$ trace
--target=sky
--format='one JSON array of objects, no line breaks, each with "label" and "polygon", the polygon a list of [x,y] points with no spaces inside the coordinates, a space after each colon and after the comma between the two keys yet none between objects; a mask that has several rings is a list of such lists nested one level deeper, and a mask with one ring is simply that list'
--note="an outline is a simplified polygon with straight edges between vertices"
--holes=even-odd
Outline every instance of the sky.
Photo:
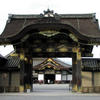
[{"label": "sky", "polygon": [[[96,17],[99,21],[100,23],[100,2],[99,2],[100,0],[0,0],[0,33],[1,35],[5,27],[7,19],[8,19],[8,14],[38,14],[43,13],[43,11],[48,9],[48,8],[52,10],[54,10],[55,13],[62,14],[77,14],[92,13],[96,13]],[[5,46],[0,46],[0,54],[4,55],[4,56],[6,55],[13,50],[13,47],[12,46],[8,46],[4,47]],[[94,57],[99,58],[100,58],[100,46],[96,47],[96,45],[93,50]]]}]

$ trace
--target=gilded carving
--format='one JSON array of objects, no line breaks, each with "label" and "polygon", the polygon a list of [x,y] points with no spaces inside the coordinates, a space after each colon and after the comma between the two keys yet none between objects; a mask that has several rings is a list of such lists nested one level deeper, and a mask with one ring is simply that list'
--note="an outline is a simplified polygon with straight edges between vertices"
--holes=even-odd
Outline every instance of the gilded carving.
[{"label": "gilded carving", "polygon": [[9,56],[18,56],[18,54],[14,53]]},{"label": "gilded carving", "polygon": [[45,36],[50,37],[60,33],[59,31],[51,30],[47,30],[45,31],[40,31],[39,34],[41,34]]},{"label": "gilded carving", "polygon": [[69,36],[73,41],[78,42],[78,40],[76,36],[74,34],[70,33]]},{"label": "gilded carving", "polygon": [[37,48],[33,50],[36,52],[41,52],[43,50],[41,48]]},{"label": "gilded carving", "polygon": [[47,52],[54,52],[54,49],[52,48],[47,48]]},{"label": "gilded carving", "polygon": [[24,56],[25,57],[23,53],[20,53],[20,59],[23,60],[24,60]]},{"label": "gilded carving", "polygon": [[63,47],[58,49],[60,50],[58,51],[63,52],[67,52],[69,50],[65,47]]}]

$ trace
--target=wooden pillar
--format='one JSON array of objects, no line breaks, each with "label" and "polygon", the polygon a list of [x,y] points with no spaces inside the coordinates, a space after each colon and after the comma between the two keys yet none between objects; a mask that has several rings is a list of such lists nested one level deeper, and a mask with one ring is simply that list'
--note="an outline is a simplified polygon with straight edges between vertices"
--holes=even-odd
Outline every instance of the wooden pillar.
[{"label": "wooden pillar", "polygon": [[77,68],[76,55],[76,53],[73,53],[72,60],[72,91],[77,91],[77,75],[76,77]]},{"label": "wooden pillar", "polygon": [[73,86],[72,89],[74,92],[81,92],[81,53],[79,48],[75,48],[75,51],[74,51],[72,59],[73,59],[72,62],[73,62],[72,71],[73,78],[72,85]]},{"label": "wooden pillar", "polygon": [[32,58],[27,57],[27,60],[25,68],[25,74],[26,72],[25,79],[25,90],[30,89],[30,91],[33,91],[32,88],[33,90],[32,83],[33,85],[32,80],[32,63],[33,65],[32,61],[33,62]]},{"label": "wooden pillar", "polygon": [[19,90],[20,92],[24,92],[24,67],[25,67],[24,54],[22,53],[20,53],[20,85]]},{"label": "wooden pillar", "polygon": [[82,88],[81,90],[82,87],[81,86],[82,81],[81,83],[81,77],[82,79],[81,74],[81,69],[82,65],[81,58],[81,53],[79,47],[77,50],[77,88],[78,92],[81,92]]}]

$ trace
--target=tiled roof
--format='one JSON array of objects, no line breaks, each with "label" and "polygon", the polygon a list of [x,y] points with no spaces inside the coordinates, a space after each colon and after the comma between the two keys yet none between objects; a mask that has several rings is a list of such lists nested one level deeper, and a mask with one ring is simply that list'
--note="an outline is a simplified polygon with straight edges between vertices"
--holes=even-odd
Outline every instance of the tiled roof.
[{"label": "tiled roof", "polygon": [[[33,67],[40,64],[48,58],[33,58]],[[60,64],[65,67],[68,66],[66,67],[70,67],[72,66],[68,64],[63,62],[63,61],[60,60],[56,58],[52,58],[54,61]]]},{"label": "tiled roof", "polygon": [[72,66],[67,64],[66,64],[60,60],[59,60],[56,58],[48,58],[41,63],[35,66],[33,66],[34,71],[35,70],[38,69],[36,70],[44,69],[44,67],[51,66],[50,68],[53,68],[57,70],[67,70]]},{"label": "tiled roof", "polygon": [[6,64],[5,63],[5,67],[11,68],[18,67],[20,64],[20,59],[17,57],[8,57],[8,60]]},{"label": "tiled roof", "polygon": [[[94,13],[90,14],[58,14],[60,17],[60,22],[59,24],[57,23],[58,26],[63,28],[68,27],[68,28],[65,29],[69,29],[69,26],[70,26],[71,31],[78,33],[84,37],[84,36],[88,38],[89,37],[91,37],[91,42],[100,42],[100,31],[98,25],[98,20],[96,18]],[[41,19],[41,15],[37,14],[39,15],[32,14],[34,15],[15,15],[11,14],[13,15],[9,15],[8,22],[6,25],[5,29],[1,35],[0,37],[1,39],[0,38],[1,43],[6,42],[13,41],[8,38],[19,36],[16,36],[21,33],[22,33],[22,31],[28,27],[29,28],[32,24],[33,26],[29,29],[33,28],[32,29],[39,27],[45,28],[47,25],[49,28],[50,23],[46,23],[46,25],[44,20],[44,27],[41,23],[41,26],[38,21],[38,23],[36,22]],[[54,23],[54,27],[53,25],[52,27],[58,28]],[[37,23],[38,24],[40,25],[38,27]],[[65,27],[64,26],[65,24]],[[77,32],[76,31],[77,29]]]},{"label": "tiled roof", "polygon": [[42,63],[43,61],[47,59],[48,58],[33,58],[33,67],[37,65]]},{"label": "tiled roof", "polygon": [[62,61],[56,58],[53,58],[53,60],[65,67],[69,67],[68,68],[72,67],[72,66],[66,63],[65,63]]},{"label": "tiled roof", "polygon": [[[100,71],[100,59],[98,58],[82,58],[82,70],[85,71]],[[13,68],[11,69],[15,68],[19,68],[18,67],[20,64],[20,59],[17,57],[11,56],[13,57],[9,56],[7,59],[7,62],[6,62],[4,67],[7,68]],[[65,63],[62,61],[58,59],[54,58],[52,58],[54,61],[62,66],[64,66],[64,68],[68,67],[66,68],[70,68],[73,66],[71,65],[70,65],[66,63]],[[38,65],[43,63],[41,62],[43,62],[47,59],[49,58],[44,58],[41,60],[40,61],[39,63],[37,58],[37,63],[34,64],[36,65],[33,64],[33,68],[34,67]],[[35,57],[33,60],[33,63],[34,63]],[[0,55],[1,58],[3,56],[1,55]],[[53,64],[51,63],[50,63],[51,65]],[[42,58],[38,58],[40,59]]]},{"label": "tiled roof", "polygon": [[100,71],[100,59],[96,58],[83,58],[82,60],[82,64],[83,70],[88,71]]}]

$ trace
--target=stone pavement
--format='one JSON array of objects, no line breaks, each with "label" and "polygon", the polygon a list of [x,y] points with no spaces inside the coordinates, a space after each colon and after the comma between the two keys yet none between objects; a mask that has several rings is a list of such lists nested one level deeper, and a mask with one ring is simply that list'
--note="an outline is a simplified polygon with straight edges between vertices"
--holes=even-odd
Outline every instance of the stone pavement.
[{"label": "stone pavement", "polygon": [[80,93],[74,93],[70,91],[69,90],[69,86],[65,84],[53,84],[53,85],[51,84],[47,85],[49,84],[45,85],[41,84],[42,85],[36,84],[34,84],[33,87],[33,92],[29,92],[29,91],[26,93],[0,93],[0,100],[52,100],[50,99],[55,100],[67,100],[65,99],[72,100],[99,100],[100,98],[100,94],[92,93],[93,94],[89,93],[84,94]]},{"label": "stone pavement", "polygon": [[8,95],[9,96],[14,95],[12,96],[16,95],[25,96],[29,95],[34,96],[77,96],[75,95],[80,96],[100,96],[100,94],[92,93],[75,93],[70,90],[69,89],[69,84],[40,84],[42,85],[38,84],[34,84],[33,87],[33,92],[29,92],[29,91],[26,93],[0,93],[0,97],[1,96],[5,95],[4,96]]}]

